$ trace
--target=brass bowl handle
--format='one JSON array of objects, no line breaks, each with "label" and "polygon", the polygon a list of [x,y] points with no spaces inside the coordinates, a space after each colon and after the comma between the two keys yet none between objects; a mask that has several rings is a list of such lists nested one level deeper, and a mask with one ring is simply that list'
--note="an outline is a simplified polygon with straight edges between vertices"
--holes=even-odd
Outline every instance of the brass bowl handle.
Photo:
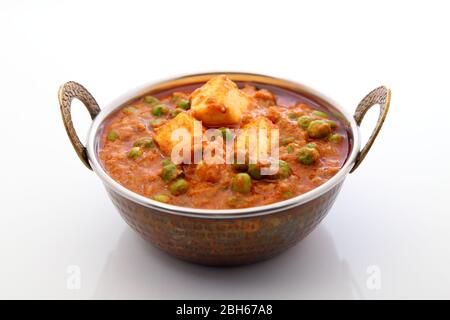
[{"label": "brass bowl handle", "polygon": [[88,169],[92,170],[88,160],[88,158],[85,146],[81,142],[74,128],[71,115],[71,105],[73,98],[80,100],[85,106],[89,112],[92,120],[97,116],[100,111],[100,109],[97,103],[91,94],[82,85],[72,81],[70,81],[62,85],[59,90],[58,96],[62,118],[66,131],[77,154],[80,159]]},{"label": "brass bowl handle", "polygon": [[380,110],[378,120],[376,125],[372,133],[363,149],[359,153],[356,158],[355,163],[353,167],[350,172],[355,171],[364,159],[369,151],[375,140],[384,122],[389,109],[390,102],[391,96],[391,90],[383,86],[381,86],[368,93],[359,104],[355,112],[354,117],[358,126],[360,126],[365,115],[368,110],[375,105],[380,105]]}]

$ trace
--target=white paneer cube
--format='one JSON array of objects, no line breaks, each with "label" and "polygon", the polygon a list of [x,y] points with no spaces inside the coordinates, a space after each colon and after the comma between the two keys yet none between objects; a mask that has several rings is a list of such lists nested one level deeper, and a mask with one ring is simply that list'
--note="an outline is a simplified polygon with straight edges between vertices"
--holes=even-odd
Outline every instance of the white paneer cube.
[{"label": "white paneer cube", "polygon": [[[182,112],[172,119],[157,129],[154,136],[154,140],[158,145],[162,153],[167,156],[170,156],[173,149],[175,145],[179,143],[179,141],[172,141],[172,133],[176,130],[182,128],[186,129],[191,137],[191,141],[186,141],[184,142],[189,143],[193,146],[195,119],[187,112]],[[198,124],[200,127],[200,135],[202,132],[202,128],[199,122]]]},{"label": "white paneer cube", "polygon": [[251,102],[251,98],[239,89],[236,84],[225,75],[220,75],[211,79],[201,87],[195,90],[191,95],[191,107],[194,117],[201,121],[207,126],[221,126],[232,125],[240,123],[242,115],[247,109]]},{"label": "white paneer cube", "polygon": [[257,159],[261,155],[270,156],[272,151],[272,142],[278,142],[279,136],[278,127],[271,122],[270,120],[263,116],[259,116],[242,127],[237,135],[236,144],[236,152],[239,158],[247,160],[250,158]]}]

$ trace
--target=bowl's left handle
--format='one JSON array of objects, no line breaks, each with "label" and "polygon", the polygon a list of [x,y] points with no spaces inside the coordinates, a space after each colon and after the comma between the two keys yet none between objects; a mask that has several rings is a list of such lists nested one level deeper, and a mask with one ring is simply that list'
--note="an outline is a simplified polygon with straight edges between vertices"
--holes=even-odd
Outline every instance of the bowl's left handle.
[{"label": "bowl's left handle", "polygon": [[92,119],[94,119],[100,111],[100,109],[96,101],[90,93],[82,85],[72,81],[70,81],[62,85],[59,90],[58,97],[63,121],[66,131],[75,150],[80,159],[88,169],[92,170],[92,169],[89,163],[86,148],[81,142],[74,128],[71,115],[71,104],[73,99],[75,98],[81,101],[85,106],[89,112]]}]

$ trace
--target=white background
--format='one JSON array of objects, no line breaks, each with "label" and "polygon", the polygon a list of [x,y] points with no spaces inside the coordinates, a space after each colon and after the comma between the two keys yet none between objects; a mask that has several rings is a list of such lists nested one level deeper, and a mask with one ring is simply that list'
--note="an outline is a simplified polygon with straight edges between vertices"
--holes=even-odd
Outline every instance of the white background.
[{"label": "white background", "polygon": [[[222,1],[122,1],[15,1],[0,2],[0,142],[0,298],[390,298],[450,298],[450,197],[449,140],[450,8],[447,1]],[[206,70],[252,71],[292,79],[311,86],[336,99],[351,113],[361,98],[376,86],[383,84],[393,89],[390,113],[383,129],[367,158],[356,172],[348,177],[341,193],[326,219],[307,239],[285,253],[267,262],[245,267],[227,269],[202,267],[178,261],[146,244],[121,219],[108,198],[99,179],[82,165],[68,141],[60,116],[57,95],[59,84],[73,79],[86,86],[102,106],[129,89],[156,79]],[[76,126],[81,137],[85,137],[91,120],[85,110],[79,103],[73,109]],[[81,286],[78,291],[67,287],[68,269],[73,264],[81,270]],[[377,110],[372,110],[363,125],[363,138],[368,136],[376,119]],[[370,265],[379,271],[381,287],[366,286],[371,276]]]}]

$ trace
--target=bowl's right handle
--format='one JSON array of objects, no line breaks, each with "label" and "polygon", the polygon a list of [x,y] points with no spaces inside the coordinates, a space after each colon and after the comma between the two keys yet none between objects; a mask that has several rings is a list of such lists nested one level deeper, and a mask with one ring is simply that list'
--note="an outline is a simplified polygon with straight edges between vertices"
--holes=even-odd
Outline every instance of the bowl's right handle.
[{"label": "bowl's right handle", "polygon": [[374,142],[383,124],[389,109],[391,94],[391,90],[384,86],[381,86],[368,93],[359,104],[355,112],[354,117],[358,126],[360,126],[365,115],[368,110],[375,105],[379,105],[380,111],[377,123],[371,135],[363,149],[362,148],[356,158],[355,163],[353,167],[350,172],[355,171],[364,159]]},{"label": "bowl's right handle", "polygon": [[90,113],[91,119],[94,119],[101,110],[96,101],[86,88],[75,82],[71,81],[62,85],[59,90],[58,97],[63,121],[66,131],[73,146],[78,156],[88,169],[92,170],[88,160],[87,152],[85,147],[81,142],[74,128],[71,115],[71,104],[73,99],[76,98],[82,102]]}]

